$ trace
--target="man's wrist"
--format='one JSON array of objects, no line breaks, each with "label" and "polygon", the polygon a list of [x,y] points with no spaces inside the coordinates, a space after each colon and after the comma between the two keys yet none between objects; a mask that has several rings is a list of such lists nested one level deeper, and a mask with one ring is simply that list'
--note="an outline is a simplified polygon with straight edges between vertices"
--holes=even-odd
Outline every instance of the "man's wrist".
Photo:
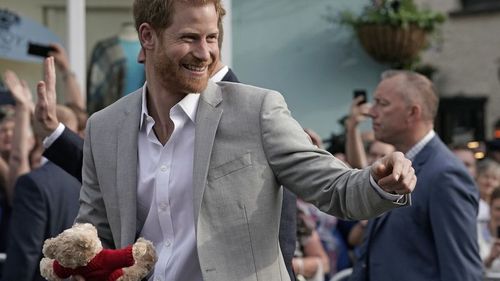
[{"label": "man's wrist", "polygon": [[30,103],[26,101],[22,101],[18,100],[15,102],[15,106],[16,110],[24,110],[29,111],[30,109]]},{"label": "man's wrist", "polygon": [[65,71],[63,71],[62,75],[62,79],[65,81],[69,79],[67,78],[74,77],[75,75],[75,73],[69,69]]},{"label": "man's wrist", "polygon": [[395,194],[391,193],[388,192],[378,185],[375,178],[370,174],[370,183],[371,185],[380,196],[385,199],[396,203],[400,203],[405,204],[403,203],[407,201],[402,199],[405,197],[404,196],[404,195]]},{"label": "man's wrist", "polygon": [[345,124],[347,129],[356,129],[359,123],[356,119],[351,116],[350,116],[346,119]]},{"label": "man's wrist", "polygon": [[46,148],[50,147],[55,140],[62,134],[65,128],[65,126],[61,123],[57,123],[59,124],[55,127],[57,128],[53,130],[44,138],[42,143],[43,143],[44,148]]},{"label": "man's wrist", "polygon": [[53,121],[55,122],[50,122],[52,123],[48,126],[47,127],[48,131],[50,131],[50,133],[54,132],[59,126],[61,123],[58,121]]}]

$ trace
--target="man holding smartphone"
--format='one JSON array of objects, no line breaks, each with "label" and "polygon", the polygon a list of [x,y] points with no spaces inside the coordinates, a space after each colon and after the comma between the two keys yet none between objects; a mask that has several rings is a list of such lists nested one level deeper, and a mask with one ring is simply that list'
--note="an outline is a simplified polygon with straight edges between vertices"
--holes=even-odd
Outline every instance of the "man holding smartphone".
[{"label": "man holding smartphone", "polygon": [[479,195],[473,180],[463,165],[442,142],[433,130],[433,123],[438,107],[438,97],[431,81],[419,74],[408,71],[391,71],[385,73],[375,92],[373,105],[368,112],[373,121],[373,127],[376,139],[393,145],[413,162],[418,179],[417,186],[413,195],[411,207],[392,211],[369,221],[361,250],[360,261],[356,264],[351,281],[379,280],[431,281],[458,280],[478,281],[482,279],[482,265],[478,250],[476,218],[478,210]]}]

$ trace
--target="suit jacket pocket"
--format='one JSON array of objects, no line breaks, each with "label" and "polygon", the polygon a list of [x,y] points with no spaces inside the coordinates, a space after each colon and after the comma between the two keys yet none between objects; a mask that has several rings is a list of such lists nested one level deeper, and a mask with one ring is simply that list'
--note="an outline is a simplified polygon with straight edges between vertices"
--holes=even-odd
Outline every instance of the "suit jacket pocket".
[{"label": "suit jacket pocket", "polygon": [[244,154],[233,160],[227,162],[214,168],[210,171],[209,179],[211,180],[215,180],[222,177],[235,172],[251,165],[252,163],[251,157],[251,153],[249,152]]}]

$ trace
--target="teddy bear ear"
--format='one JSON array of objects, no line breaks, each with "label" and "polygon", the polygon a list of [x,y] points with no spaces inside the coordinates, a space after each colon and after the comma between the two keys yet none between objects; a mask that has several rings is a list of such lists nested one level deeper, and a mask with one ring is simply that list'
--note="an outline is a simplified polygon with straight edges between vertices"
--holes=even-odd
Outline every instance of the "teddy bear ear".
[{"label": "teddy bear ear", "polygon": [[85,224],[81,224],[81,227],[85,229],[87,231],[91,231],[92,233],[96,233],[97,235],[97,230],[92,224],[88,223],[83,223]]},{"label": "teddy bear ear", "polygon": [[55,240],[57,239],[53,238],[49,238],[51,239],[47,239],[44,243],[42,253],[43,251],[44,256],[53,259],[55,259],[56,245],[57,244]]}]

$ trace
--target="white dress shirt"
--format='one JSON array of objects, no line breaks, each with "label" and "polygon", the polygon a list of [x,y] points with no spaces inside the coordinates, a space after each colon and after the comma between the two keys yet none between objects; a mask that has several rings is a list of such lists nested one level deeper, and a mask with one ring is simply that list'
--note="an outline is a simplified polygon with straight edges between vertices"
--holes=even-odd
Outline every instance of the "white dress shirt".
[{"label": "white dress shirt", "polygon": [[193,210],[193,183],[192,179],[194,151],[195,125],[195,118],[200,94],[190,94],[185,97],[170,110],[170,117],[175,127],[172,134],[166,144],[162,145],[158,140],[153,129],[155,122],[148,112],[146,98],[146,89],[144,85],[143,90],[141,122],[138,138],[138,208],[139,216],[146,217],[145,223],[140,235],[153,242],[158,255],[158,260],[155,266],[153,275],[148,280],[153,281],[202,281],[202,276],[196,246],[195,224]]},{"label": "white dress shirt", "polygon": [[214,82],[220,82],[228,72],[229,71],[229,67],[227,66],[225,66],[220,69],[220,70],[213,74],[210,80]]},{"label": "white dress shirt", "polygon": [[424,147],[427,143],[431,141],[432,138],[436,135],[434,131],[435,130],[430,130],[421,140],[410,149],[406,152],[405,157],[412,161],[414,161],[417,155]]},{"label": "white dress shirt", "polygon": [[49,136],[45,137],[42,143],[45,149],[49,148],[62,134],[65,128],[65,126],[61,123],[60,122],[58,126]]}]

